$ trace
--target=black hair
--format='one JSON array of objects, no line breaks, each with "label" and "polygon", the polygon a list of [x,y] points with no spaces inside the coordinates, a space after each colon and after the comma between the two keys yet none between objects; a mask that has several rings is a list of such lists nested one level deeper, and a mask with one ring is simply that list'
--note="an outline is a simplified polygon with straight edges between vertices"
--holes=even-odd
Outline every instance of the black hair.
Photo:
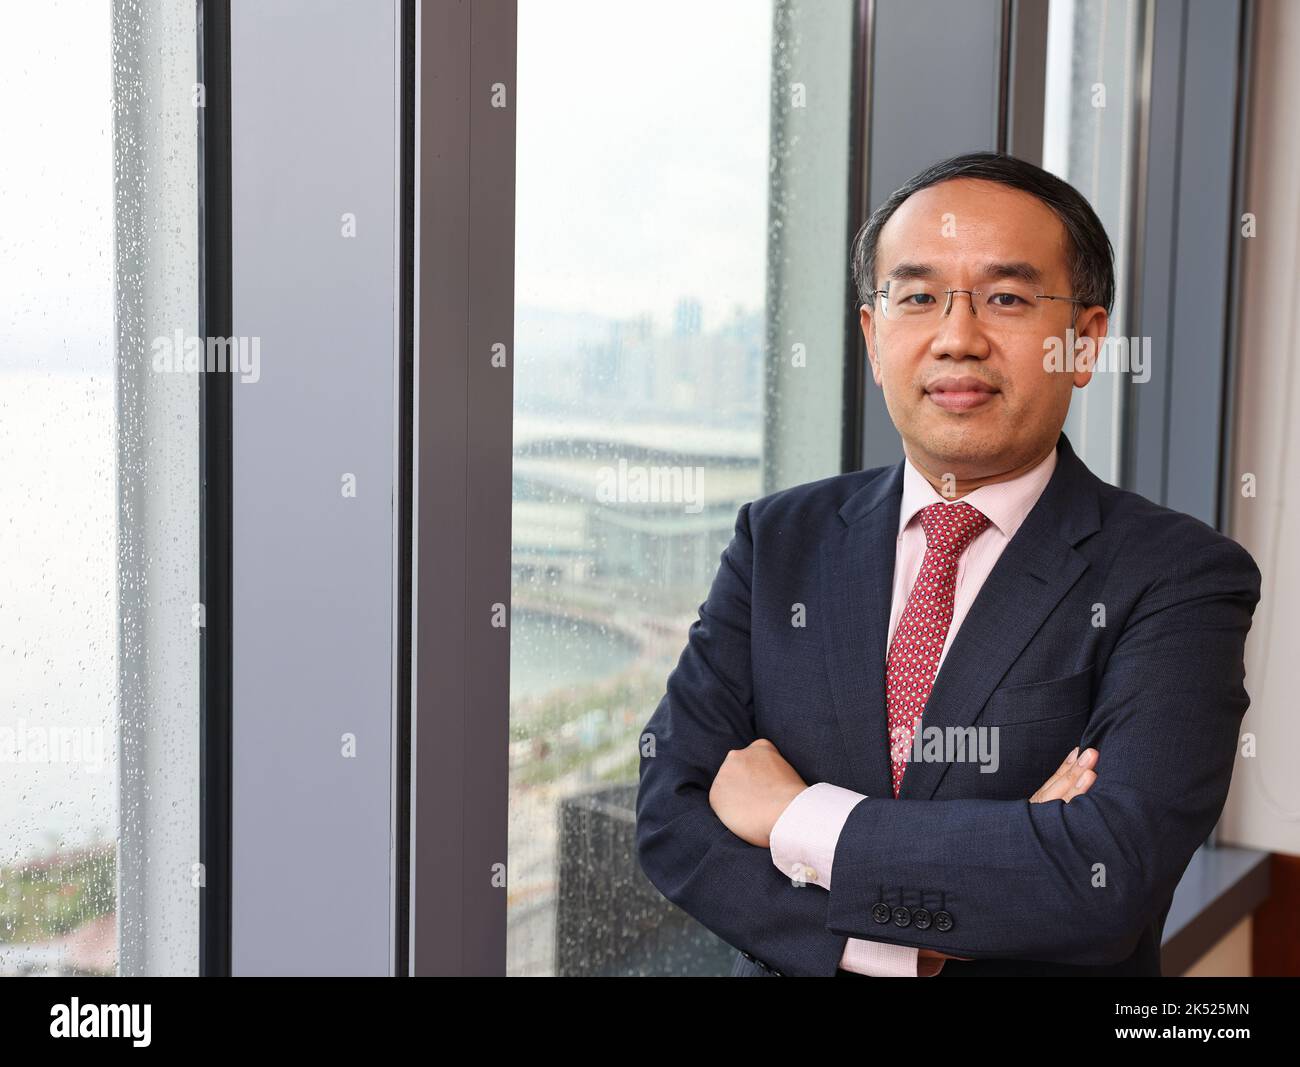
[{"label": "black hair", "polygon": [[1100,305],[1110,314],[1115,294],[1113,249],[1105,229],[1089,202],[1069,183],[1035,165],[1003,153],[977,152],[957,156],[930,165],[893,192],[871,215],[855,237],[851,253],[853,277],[860,305],[870,303],[875,284],[876,253],[880,231],[904,201],[920,190],[956,178],[982,179],[997,182],[1030,193],[1049,207],[1061,221],[1067,233],[1067,260],[1074,296],[1089,306]]}]

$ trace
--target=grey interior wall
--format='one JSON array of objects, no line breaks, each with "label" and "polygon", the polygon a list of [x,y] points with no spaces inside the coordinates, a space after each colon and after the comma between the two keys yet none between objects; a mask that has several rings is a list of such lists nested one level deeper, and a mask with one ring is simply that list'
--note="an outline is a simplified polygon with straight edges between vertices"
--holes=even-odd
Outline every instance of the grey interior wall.
[{"label": "grey interior wall", "polygon": [[[383,974],[392,970],[392,805],[396,298],[398,27],[396,4],[322,0],[235,0],[231,16],[233,333],[260,341],[260,379],[233,381],[233,972],[237,974]],[[355,217],[355,237],[343,236],[347,214]],[[355,497],[343,491],[347,475],[355,477]]]}]

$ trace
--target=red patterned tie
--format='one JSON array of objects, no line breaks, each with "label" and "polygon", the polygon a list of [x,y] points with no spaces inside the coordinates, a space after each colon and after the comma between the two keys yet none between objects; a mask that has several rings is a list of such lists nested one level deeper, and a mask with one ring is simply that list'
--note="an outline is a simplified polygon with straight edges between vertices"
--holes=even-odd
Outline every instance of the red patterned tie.
[{"label": "red patterned tie", "polygon": [[933,503],[919,513],[927,544],[923,561],[891,642],[887,658],[886,687],[894,798],[898,798],[917,721],[921,718],[930,695],[953,614],[959,556],[976,536],[989,525],[989,519],[973,506],[961,501],[951,504]]}]

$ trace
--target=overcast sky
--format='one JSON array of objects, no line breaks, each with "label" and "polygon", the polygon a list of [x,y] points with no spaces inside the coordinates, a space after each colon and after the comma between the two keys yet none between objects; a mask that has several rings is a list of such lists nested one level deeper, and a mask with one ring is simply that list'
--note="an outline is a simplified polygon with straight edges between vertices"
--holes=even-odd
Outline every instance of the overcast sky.
[{"label": "overcast sky", "polygon": [[737,302],[751,310],[762,307],[765,275],[772,12],[770,0],[663,0],[650,4],[604,0],[521,0],[519,7],[516,295],[521,304],[628,316],[651,310],[660,326],[667,324],[678,296],[695,295],[705,303],[705,329],[728,317]]},{"label": "overcast sky", "polygon": [[40,3],[6,3],[0,16],[0,134],[5,140],[0,157],[0,369],[37,363],[43,370],[93,364],[110,368],[112,333],[112,206],[110,5],[107,0],[44,0]]}]

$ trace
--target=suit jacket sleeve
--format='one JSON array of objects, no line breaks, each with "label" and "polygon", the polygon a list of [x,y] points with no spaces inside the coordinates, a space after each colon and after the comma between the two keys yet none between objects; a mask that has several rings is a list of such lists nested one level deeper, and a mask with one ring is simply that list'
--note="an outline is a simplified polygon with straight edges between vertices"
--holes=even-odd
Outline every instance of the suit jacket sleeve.
[{"label": "suit jacket sleeve", "polygon": [[[1248,698],[1244,685],[1244,644],[1260,591],[1260,572],[1247,552],[1230,539],[1218,536],[1185,556],[1169,560],[1167,570],[1138,598],[1105,664],[1080,746],[1098,748],[1097,779],[1087,793],[1067,803],[969,799],[931,801],[867,798],[852,810],[836,846],[827,928],[837,933],[935,949],[959,956],[1027,959],[1082,965],[1114,964],[1131,956],[1142,933],[1168,901],[1197,847],[1209,836],[1225,803]],[[953,921],[947,930],[876,924],[869,914],[883,887],[906,887],[942,899]]]},{"label": "suit jacket sleeve", "polygon": [[753,555],[747,504],[740,507],[732,540],[722,554],[721,564],[661,700],[642,733],[636,817],[638,859],[647,877],[666,897],[729,944],[756,957],[784,975],[834,975],[848,938],[827,928],[828,894],[813,886],[798,888],[773,865],[769,849],[752,846],[732,833],[713,812],[707,796],[728,750],[749,746],[757,737],[753,707],[750,631],[750,597]]}]

